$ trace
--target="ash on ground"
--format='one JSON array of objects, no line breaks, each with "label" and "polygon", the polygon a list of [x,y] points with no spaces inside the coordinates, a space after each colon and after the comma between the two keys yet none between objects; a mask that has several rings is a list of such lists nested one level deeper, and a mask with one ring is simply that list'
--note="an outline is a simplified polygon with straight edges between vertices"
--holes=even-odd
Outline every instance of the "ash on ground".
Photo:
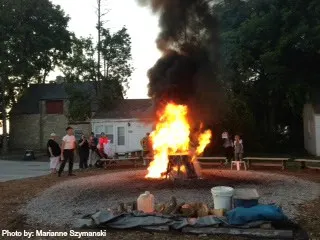
[{"label": "ash on ground", "polygon": [[176,197],[178,201],[187,203],[194,202],[202,202],[208,204],[212,204],[213,200],[210,189],[215,186],[230,186],[236,188],[256,188],[260,196],[259,202],[267,204],[272,203],[282,206],[284,213],[293,220],[300,204],[306,201],[312,200],[320,196],[320,185],[294,177],[284,175],[265,173],[254,171],[207,170],[203,170],[203,180],[189,180],[182,183],[176,184],[168,180],[155,180],[145,179],[146,171],[141,170],[114,173],[108,173],[101,175],[69,180],[49,188],[40,195],[29,202],[24,208],[20,210],[22,214],[25,214],[29,222],[60,227],[73,225],[76,220],[87,214],[91,214],[99,210],[117,208],[120,202],[130,202],[135,201],[140,194],[146,191],[149,191],[154,194],[156,203],[167,202],[172,196]]}]

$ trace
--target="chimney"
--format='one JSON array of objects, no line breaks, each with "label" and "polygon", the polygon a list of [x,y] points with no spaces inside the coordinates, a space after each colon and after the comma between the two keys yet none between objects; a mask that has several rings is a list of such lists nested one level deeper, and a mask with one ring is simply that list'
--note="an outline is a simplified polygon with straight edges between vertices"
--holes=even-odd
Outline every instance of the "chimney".
[{"label": "chimney", "polygon": [[65,82],[65,78],[62,76],[57,76],[55,81],[57,84],[61,84]]}]

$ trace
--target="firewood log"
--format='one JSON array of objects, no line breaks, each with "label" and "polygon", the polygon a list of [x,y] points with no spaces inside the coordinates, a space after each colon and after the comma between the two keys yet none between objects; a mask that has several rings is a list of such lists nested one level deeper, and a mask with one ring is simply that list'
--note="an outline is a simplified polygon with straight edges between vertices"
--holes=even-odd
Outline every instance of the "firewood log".
[{"label": "firewood log", "polygon": [[208,216],[209,212],[208,206],[206,204],[202,203],[200,203],[197,207],[197,217],[201,217]]},{"label": "firewood log", "polygon": [[156,204],[155,207],[155,211],[159,213],[163,213],[163,212],[165,208],[165,204]]},{"label": "firewood log", "polygon": [[177,206],[177,201],[175,197],[172,197],[170,201],[166,204],[165,203],[165,207],[163,211],[163,214],[170,214],[174,211]]},{"label": "firewood log", "polygon": [[181,212],[181,208],[185,203],[184,202],[179,204],[178,204],[174,211],[171,213],[175,214],[179,214]]},{"label": "firewood log", "polygon": [[132,203],[132,209],[133,211],[137,210],[137,203],[138,202],[134,201]]},{"label": "firewood log", "polygon": [[191,217],[195,216],[196,212],[195,207],[190,204],[184,204],[181,208],[181,210],[180,210],[183,216],[187,217]]},{"label": "firewood log", "polygon": [[224,215],[224,210],[222,209],[210,209],[209,212],[209,214],[217,217],[223,217]]},{"label": "firewood log", "polygon": [[118,211],[119,213],[123,213],[127,212],[125,205],[123,202],[120,202],[118,206]]}]

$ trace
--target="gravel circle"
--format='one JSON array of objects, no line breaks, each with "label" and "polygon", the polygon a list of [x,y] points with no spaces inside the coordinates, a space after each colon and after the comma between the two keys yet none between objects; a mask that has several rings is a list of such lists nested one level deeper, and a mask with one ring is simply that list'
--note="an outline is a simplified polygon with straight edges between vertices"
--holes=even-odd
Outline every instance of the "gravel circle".
[{"label": "gravel circle", "polygon": [[292,219],[295,218],[299,205],[304,202],[316,199],[320,194],[320,184],[303,180],[295,177],[285,175],[265,173],[256,171],[207,170],[203,170],[203,180],[189,180],[182,183],[174,183],[168,180],[150,180],[144,178],[146,170],[135,170],[123,172],[109,173],[101,175],[68,180],[54,186],[46,190],[23,207],[20,212],[25,215],[30,223],[49,225],[60,227],[73,225],[75,221],[84,215],[93,213],[98,210],[117,207],[120,202],[128,202],[136,200],[139,194],[147,190],[154,194],[156,203],[168,201],[171,196],[176,196],[178,201],[189,202],[201,201],[210,204],[213,202],[210,189],[215,186],[230,186],[236,188],[256,188],[260,196],[260,203],[270,203],[274,202],[282,207],[285,214]]}]

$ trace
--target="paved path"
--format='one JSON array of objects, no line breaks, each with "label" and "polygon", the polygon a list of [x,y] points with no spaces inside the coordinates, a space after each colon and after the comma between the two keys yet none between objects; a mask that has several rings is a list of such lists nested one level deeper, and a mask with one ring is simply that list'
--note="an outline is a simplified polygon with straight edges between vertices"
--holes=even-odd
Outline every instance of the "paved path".
[{"label": "paved path", "polygon": [[[27,178],[32,177],[34,177],[46,175],[50,173],[49,166],[49,162],[24,161],[10,161],[0,160],[0,182],[3,182],[11,180]],[[77,169],[78,168],[77,163],[75,163],[73,168]],[[68,164],[67,162],[65,169],[65,171],[68,167]]]}]

